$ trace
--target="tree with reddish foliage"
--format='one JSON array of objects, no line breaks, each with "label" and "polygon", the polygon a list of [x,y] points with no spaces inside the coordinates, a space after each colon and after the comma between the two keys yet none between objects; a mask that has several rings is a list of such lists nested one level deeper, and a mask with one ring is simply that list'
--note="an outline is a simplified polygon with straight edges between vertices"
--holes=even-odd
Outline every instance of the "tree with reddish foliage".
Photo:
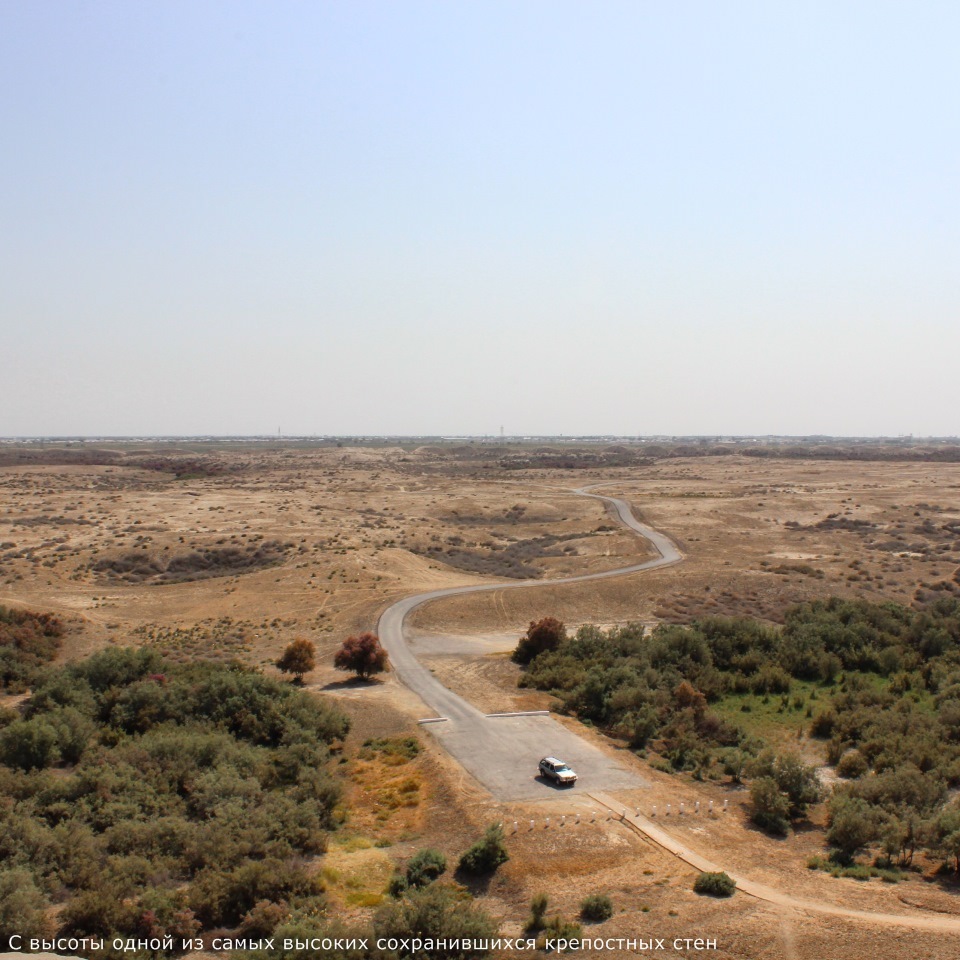
[{"label": "tree with reddish foliage", "polygon": [[524,637],[520,638],[517,646],[512,655],[513,662],[521,664],[528,664],[541,653],[556,649],[566,638],[565,625],[556,618],[547,616],[537,621],[531,621]]},{"label": "tree with reddish foliage", "polygon": [[388,670],[388,659],[387,654],[380,644],[379,638],[374,633],[366,632],[356,636],[349,636],[335,654],[334,665],[336,669],[355,673],[360,679],[368,679],[375,674]]},{"label": "tree with reddish foliage", "polygon": [[691,708],[698,721],[703,715],[707,706],[706,697],[687,681],[683,680],[674,690],[674,697],[678,707],[682,709]]},{"label": "tree with reddish foliage", "polygon": [[303,675],[313,670],[315,666],[315,647],[312,641],[304,638],[296,638],[287,647],[276,663],[277,668],[286,673],[294,673],[296,682],[302,683]]}]

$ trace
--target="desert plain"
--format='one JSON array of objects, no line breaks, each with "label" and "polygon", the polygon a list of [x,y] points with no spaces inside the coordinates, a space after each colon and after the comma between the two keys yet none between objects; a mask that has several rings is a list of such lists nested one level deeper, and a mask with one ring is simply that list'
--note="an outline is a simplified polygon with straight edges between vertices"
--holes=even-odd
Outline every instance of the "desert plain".
[{"label": "desert plain", "polygon": [[[397,864],[427,845],[455,858],[491,821],[504,823],[511,859],[474,893],[508,936],[520,934],[533,894],[548,891],[553,910],[573,919],[585,894],[607,893],[616,911],[596,935],[664,940],[673,955],[700,955],[696,949],[672,949],[675,937],[717,940],[712,956],[746,958],[957,957],[960,938],[960,888],[922,867],[897,884],[839,878],[806,867],[823,848],[824,805],[812,809],[808,827],[775,840],[750,825],[744,787],[660,770],[619,742],[565,715],[559,722],[633,772],[646,785],[596,799],[585,782],[574,796],[545,786],[537,799],[499,802],[449,755],[423,720],[431,711],[391,673],[360,683],[333,669],[333,653],[348,635],[375,629],[382,611],[402,597],[444,587],[537,580],[536,588],[494,590],[427,603],[407,621],[411,648],[438,680],[486,713],[549,710],[555,703],[548,694],[518,687],[522,669],[509,656],[530,621],[553,615],[573,631],[582,624],[686,623],[703,616],[752,616],[778,624],[791,604],[833,595],[910,604],[932,590],[953,589],[960,560],[960,463],[940,459],[762,456],[604,447],[581,448],[463,443],[176,444],[172,442],[7,450],[0,466],[0,604],[56,614],[67,627],[60,660],[77,658],[111,645],[151,645],[173,660],[239,660],[270,672],[289,641],[305,636],[317,646],[317,668],[306,676],[305,689],[336,701],[352,720],[339,769],[346,789],[342,824],[315,865],[340,916],[362,921],[380,901]],[[620,808],[651,814],[676,842],[723,869],[783,894],[784,903],[739,892],[729,901],[700,897],[691,888],[698,870],[616,814]],[[684,561],[668,568],[575,584],[553,584],[556,579],[634,565],[654,555],[649,544],[618,524],[602,504],[574,492],[601,483],[603,491],[629,501],[638,519],[671,537]],[[802,714],[768,719],[767,733],[832,776]],[[417,736],[423,750],[399,773],[361,746],[371,738]]]}]

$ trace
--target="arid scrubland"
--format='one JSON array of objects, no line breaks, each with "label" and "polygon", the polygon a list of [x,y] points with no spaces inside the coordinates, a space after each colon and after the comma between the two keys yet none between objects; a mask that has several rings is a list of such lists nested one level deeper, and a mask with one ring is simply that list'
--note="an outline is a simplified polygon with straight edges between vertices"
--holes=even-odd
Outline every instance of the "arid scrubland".
[{"label": "arid scrubland", "polygon": [[[955,934],[797,912],[737,895],[731,900],[703,898],[692,891],[695,872],[624,826],[591,817],[600,806],[545,790],[543,802],[498,806],[416,723],[424,707],[390,675],[368,685],[347,680],[333,670],[333,652],[348,634],[374,629],[379,615],[394,599],[442,586],[536,578],[543,587],[482,593],[427,605],[412,617],[414,648],[441,680],[485,710],[542,708],[556,701],[546,692],[517,686],[522,670],[507,656],[530,621],[548,615],[578,625],[682,624],[708,616],[747,616],[777,625],[791,605],[830,596],[921,605],[960,593],[960,462],[740,456],[684,456],[440,444],[434,446],[115,448],[73,463],[67,450],[53,462],[12,462],[0,468],[0,605],[56,615],[64,626],[58,664],[113,646],[147,646],[177,663],[237,660],[268,671],[291,639],[304,636],[316,643],[318,668],[307,676],[306,690],[334,701],[353,724],[334,769],[343,787],[339,826],[309,868],[321,878],[325,898],[343,917],[360,922],[384,901],[391,876],[420,848],[436,847],[452,862],[491,820],[539,824],[506,837],[511,859],[473,893],[509,934],[520,934],[534,893],[550,890],[550,909],[572,920],[587,893],[608,894],[614,917],[591,929],[606,936],[709,937],[720,940],[719,957],[773,957],[954,956]],[[784,839],[771,838],[749,823],[745,788],[654,768],[596,731],[564,717],[587,737],[641,768],[651,786],[621,799],[634,806],[730,802],[727,815],[672,820],[675,836],[726,868],[805,898],[883,914],[960,917],[957,889],[949,878],[934,877],[932,864],[894,884],[833,877],[806,864],[824,849],[825,805],[813,806],[807,824]],[[575,585],[550,585],[558,577],[626,566],[647,557],[648,545],[626,532],[597,503],[572,492],[595,483],[631,502],[638,516],[676,541],[686,560],[668,569]],[[790,712],[764,731],[816,765],[825,765],[823,745],[809,735],[810,718]],[[8,708],[23,702],[23,691],[11,690],[3,699]]]}]

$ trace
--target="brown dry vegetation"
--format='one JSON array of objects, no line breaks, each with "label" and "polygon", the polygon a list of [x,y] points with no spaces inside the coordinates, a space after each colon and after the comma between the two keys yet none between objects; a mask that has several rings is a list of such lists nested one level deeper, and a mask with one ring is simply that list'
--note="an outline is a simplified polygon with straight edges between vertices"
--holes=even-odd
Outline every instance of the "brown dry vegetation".
[{"label": "brown dry vegetation", "polygon": [[[333,652],[347,634],[375,628],[378,615],[393,599],[432,588],[522,575],[539,578],[543,586],[450,599],[416,611],[412,623],[424,656],[441,679],[486,710],[542,707],[546,695],[515,688],[519,669],[504,656],[531,620],[552,614],[568,624],[681,621],[704,614],[751,614],[777,621],[792,602],[833,594],[908,602],[960,588],[960,463],[724,456],[651,456],[620,452],[437,447],[116,450],[65,465],[24,458],[0,468],[0,603],[56,614],[70,624],[59,658],[75,657],[111,643],[152,643],[177,659],[239,658],[268,669],[295,635],[316,642],[318,665],[306,687],[335,697],[354,722],[340,769],[346,786],[345,825],[320,867],[332,900],[347,917],[362,918],[383,893],[384,876],[423,846],[436,847],[453,862],[490,821],[539,818],[540,828],[507,833],[511,859],[478,894],[483,905],[505,919],[505,932],[519,934],[532,894],[547,889],[552,907],[573,920],[582,896],[595,891],[612,896],[616,914],[596,931],[606,936],[716,936],[727,957],[949,957],[956,953],[947,937],[785,912],[738,895],[723,903],[692,894],[693,871],[621,825],[588,822],[592,805],[552,797],[538,804],[497,805],[415,724],[424,707],[391,676],[357,685],[332,670]],[[632,804],[731,800],[727,816],[672,823],[678,837],[716,862],[781,889],[869,910],[960,915],[956,892],[918,876],[896,886],[833,879],[804,865],[823,845],[815,829],[775,841],[748,827],[743,792],[652,771],[592,731],[584,733],[642,770],[652,787],[622,798]],[[677,540],[687,560],[675,568],[574,586],[550,586],[551,578],[633,564],[647,556],[644,545],[615,526],[600,503],[572,495],[570,488],[601,482],[635,504],[638,515]],[[364,741],[413,736],[424,744],[421,753],[399,765]],[[542,818],[580,811],[585,822],[543,830]],[[796,743],[813,761],[818,747],[803,738]]]}]

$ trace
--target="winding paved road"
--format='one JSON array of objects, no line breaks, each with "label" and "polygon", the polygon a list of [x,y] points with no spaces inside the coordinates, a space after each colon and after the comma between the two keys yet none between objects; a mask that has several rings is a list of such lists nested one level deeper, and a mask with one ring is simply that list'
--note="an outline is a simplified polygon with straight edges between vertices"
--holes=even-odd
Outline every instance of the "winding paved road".
[{"label": "winding paved road", "polygon": [[[411,652],[403,632],[405,618],[417,607],[439,598],[479,592],[581,582],[625,575],[681,562],[683,557],[669,537],[637,521],[626,501],[589,492],[601,484],[578,489],[573,492],[605,502],[625,525],[652,543],[659,556],[642,563],[603,572],[548,581],[522,581],[441,589],[405,598],[390,606],[379,619],[379,635],[399,679],[447,721],[430,724],[430,729],[450,753],[495,796],[502,800],[545,799],[551,795],[552,785],[533,775],[540,755],[557,753],[577,770],[582,779],[572,790],[585,794],[620,815],[624,823],[699,871],[718,871],[723,868],[682,844],[650,819],[624,809],[620,802],[601,791],[646,785],[642,779],[547,716],[487,716],[437,681]],[[926,914],[905,915],[854,910],[836,903],[796,897],[735,874],[739,890],[752,897],[781,907],[894,927],[953,934],[960,933],[960,918]]]},{"label": "winding paved road", "polygon": [[426,592],[400,600],[387,609],[380,618],[378,629],[381,642],[389,654],[391,665],[400,680],[446,721],[429,725],[442,744],[492,795],[504,800],[547,798],[553,787],[536,777],[538,760],[545,755],[558,754],[576,770],[582,779],[572,789],[574,793],[598,789],[621,789],[646,785],[644,780],[548,716],[487,716],[441,684],[415,657],[404,635],[404,621],[414,609],[439,598],[497,590],[520,589],[578,583],[626,575],[678,563],[683,559],[675,544],[665,535],[637,521],[626,501],[589,492],[592,488],[582,488],[573,492],[606,503],[622,523],[650,542],[659,556],[638,564],[607,571],[544,581],[532,580],[448,588]]}]

